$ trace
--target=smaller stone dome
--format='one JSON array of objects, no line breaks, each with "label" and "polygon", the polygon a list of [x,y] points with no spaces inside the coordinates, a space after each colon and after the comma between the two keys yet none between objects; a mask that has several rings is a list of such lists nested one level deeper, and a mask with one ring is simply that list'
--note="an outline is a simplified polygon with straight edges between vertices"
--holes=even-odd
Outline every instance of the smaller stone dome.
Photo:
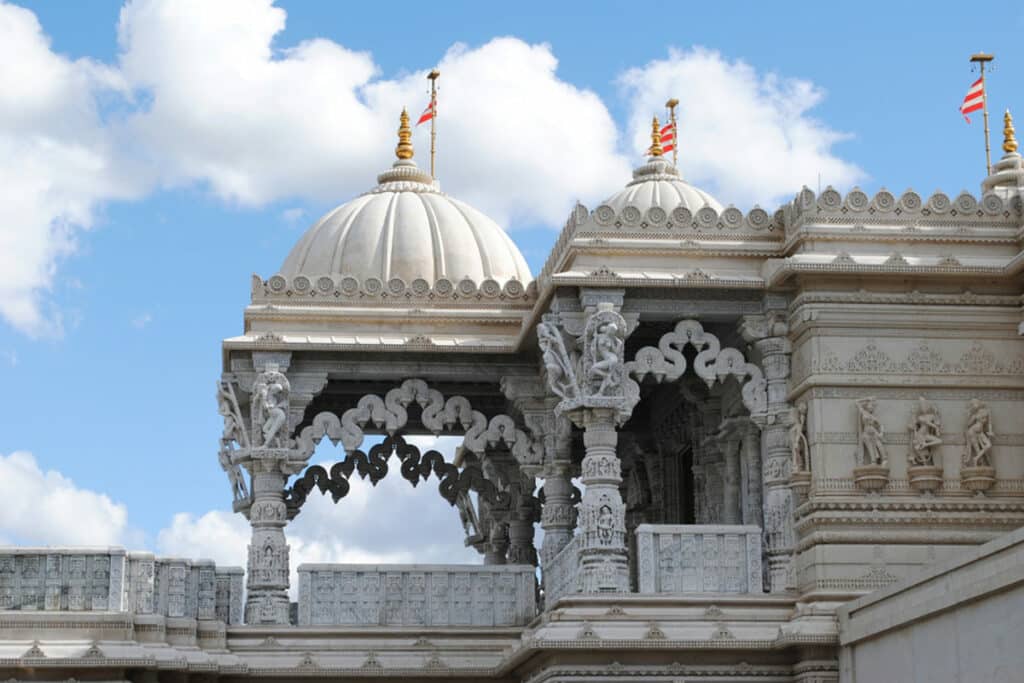
[{"label": "smaller stone dome", "polygon": [[669,214],[678,207],[685,208],[695,213],[706,205],[720,213],[725,209],[718,200],[708,193],[691,185],[682,179],[678,171],[668,160],[661,156],[652,156],[642,165],[634,170],[633,179],[624,189],[602,202],[618,214],[629,205],[644,213],[652,207],[659,207]]}]

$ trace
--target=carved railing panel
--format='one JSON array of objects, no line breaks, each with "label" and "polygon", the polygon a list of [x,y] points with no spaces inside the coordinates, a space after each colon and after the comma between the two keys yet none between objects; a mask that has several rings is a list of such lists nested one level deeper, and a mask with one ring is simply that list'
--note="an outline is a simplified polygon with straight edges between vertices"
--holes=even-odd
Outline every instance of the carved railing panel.
[{"label": "carved railing panel", "polygon": [[545,609],[549,609],[562,597],[568,594],[580,592],[581,588],[579,584],[580,568],[580,551],[579,536],[574,536],[570,542],[556,555],[550,563],[543,568],[544,594]]},{"label": "carved railing panel", "polygon": [[396,565],[306,564],[298,567],[299,583],[298,625],[403,626],[523,626],[536,616],[536,581],[534,567],[525,565]]},{"label": "carved railing panel", "polygon": [[762,593],[761,547],[761,528],[754,526],[730,525],[657,525],[643,524],[636,529],[639,593]]}]

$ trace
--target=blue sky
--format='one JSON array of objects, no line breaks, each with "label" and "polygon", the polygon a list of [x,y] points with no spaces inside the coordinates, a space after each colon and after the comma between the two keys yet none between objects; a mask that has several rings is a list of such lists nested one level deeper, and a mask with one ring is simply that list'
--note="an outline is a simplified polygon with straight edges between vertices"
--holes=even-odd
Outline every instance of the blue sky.
[{"label": "blue sky", "polygon": [[[447,59],[441,82],[440,179],[445,190],[471,201],[506,225],[536,273],[577,196],[591,204],[623,184],[643,145],[643,125],[669,95],[684,99],[681,170],[728,205],[776,207],[804,183],[879,188],[977,192],[984,164],[980,115],[968,127],[955,110],[973,78],[967,56],[982,48],[997,56],[989,84],[997,159],[1003,108],[1024,112],[1024,8],[985,15],[960,3],[901,4],[647,3],[341,3],[311,2],[135,3],[91,2],[0,5],[0,82],[8,91],[0,118],[0,182],[0,293],[9,305],[0,314],[0,463],[24,495],[0,514],[0,542],[112,541],[179,553],[186,532],[238,533],[228,514],[229,488],[215,458],[219,424],[213,390],[220,368],[220,339],[240,333],[251,273],[271,276],[305,228],[324,211],[369,187],[392,159],[394,121],[401,104],[416,112],[427,102],[421,72]],[[382,557],[389,551],[374,537],[338,531],[318,557]],[[447,525],[440,547],[461,542],[455,514],[431,491],[404,496],[407,511],[422,505]],[[70,503],[95,511],[70,522],[43,507]],[[381,496],[359,504],[363,522],[387,510]],[[66,491],[70,497],[38,498],[27,491]],[[12,35],[39,52],[31,60]],[[325,507],[314,519],[331,523]],[[287,73],[267,75],[283,62]]]}]

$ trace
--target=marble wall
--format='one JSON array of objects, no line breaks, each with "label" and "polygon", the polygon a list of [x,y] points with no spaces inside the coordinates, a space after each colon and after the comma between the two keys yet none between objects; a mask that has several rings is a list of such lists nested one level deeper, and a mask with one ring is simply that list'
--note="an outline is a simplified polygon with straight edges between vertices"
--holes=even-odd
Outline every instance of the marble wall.
[{"label": "marble wall", "polygon": [[638,579],[639,593],[762,593],[761,528],[754,526],[728,525],[654,525],[644,524],[637,527]]}]

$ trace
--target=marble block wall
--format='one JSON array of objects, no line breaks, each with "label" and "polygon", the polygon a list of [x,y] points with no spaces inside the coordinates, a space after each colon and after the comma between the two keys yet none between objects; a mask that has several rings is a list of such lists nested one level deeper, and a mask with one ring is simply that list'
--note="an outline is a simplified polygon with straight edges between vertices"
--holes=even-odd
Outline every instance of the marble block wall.
[{"label": "marble block wall", "polygon": [[638,584],[640,593],[759,593],[763,592],[761,549],[761,528],[756,526],[730,525],[662,525],[642,524],[636,529],[638,561]]},{"label": "marble block wall", "polygon": [[580,587],[578,582],[580,559],[579,539],[575,535],[570,542],[553,558],[549,564],[543,567],[544,595],[544,605],[547,610],[556,603],[558,599],[568,594],[580,592]]},{"label": "marble block wall", "polygon": [[298,567],[299,582],[298,625],[475,626],[505,626],[524,625],[536,616],[536,587],[535,568],[527,565],[377,565],[305,564]]},{"label": "marble block wall", "polygon": [[227,624],[240,624],[242,620],[242,596],[244,572],[241,567],[217,568],[213,560],[190,560],[179,558],[157,558],[152,553],[134,552],[128,555],[127,606],[135,614],[153,614],[173,618],[192,618],[202,620],[220,620]]},{"label": "marble block wall", "polygon": [[125,550],[121,548],[26,548],[9,547],[0,549],[0,610],[49,611],[122,611],[124,607],[124,590]]}]

